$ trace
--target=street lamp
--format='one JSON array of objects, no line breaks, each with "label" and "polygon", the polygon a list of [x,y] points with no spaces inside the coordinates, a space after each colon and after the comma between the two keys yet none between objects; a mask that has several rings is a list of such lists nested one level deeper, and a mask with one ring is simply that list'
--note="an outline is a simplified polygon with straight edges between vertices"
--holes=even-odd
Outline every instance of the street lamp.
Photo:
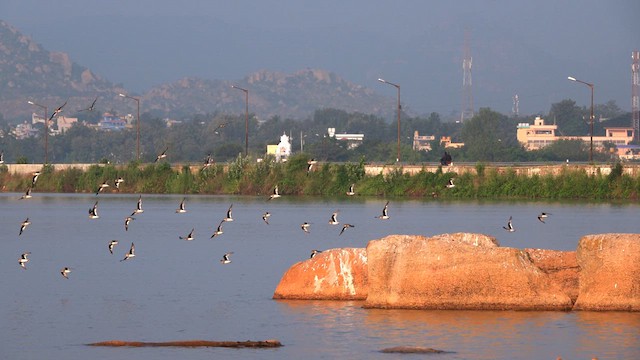
[{"label": "street lamp", "polygon": [[44,164],[48,164],[48,114],[47,107],[43,105],[36,103],[32,101],[28,101],[28,104],[36,106],[41,108],[44,112],[44,117],[43,117],[45,125],[45,149],[44,160]]},{"label": "street lamp", "polygon": [[594,121],[594,84],[583,81],[570,76],[569,75],[568,80],[581,83],[586,85],[590,88],[591,92],[591,98],[590,121],[590,146],[589,161],[592,162],[593,160],[593,143]]},{"label": "street lamp", "polygon": [[379,78],[378,81],[396,87],[397,91],[397,157],[396,162],[400,162],[400,118],[401,114],[400,93],[400,85],[389,82],[383,79]]},{"label": "street lamp", "polygon": [[248,154],[248,95],[249,91],[248,90],[232,84],[232,88],[240,90],[244,92],[245,94],[245,158]]},{"label": "street lamp", "polygon": [[137,160],[139,163],[140,159],[140,99],[135,97],[132,97],[128,95],[119,92],[119,96],[122,97],[135,100],[137,104],[137,125],[136,123],[137,133],[136,142]]}]

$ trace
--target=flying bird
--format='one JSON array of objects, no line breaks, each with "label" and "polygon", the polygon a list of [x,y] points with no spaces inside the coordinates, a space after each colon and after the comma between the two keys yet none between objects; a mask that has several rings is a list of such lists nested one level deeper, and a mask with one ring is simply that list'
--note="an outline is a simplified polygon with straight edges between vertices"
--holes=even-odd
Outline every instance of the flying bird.
[{"label": "flying bird", "polygon": [[227,211],[226,216],[223,220],[225,222],[230,222],[234,221],[233,217],[232,216],[232,210],[233,204],[231,204]]},{"label": "flying bird", "polygon": [[210,238],[214,238],[215,236],[223,234],[222,224],[226,221],[222,220],[218,226],[216,230],[212,235]]},{"label": "flying bird", "polygon": [[0,164],[3,164],[4,162],[4,152],[2,151],[0,151]]},{"label": "flying bird", "polygon": [[32,174],[33,175],[32,180],[32,187],[34,187],[41,173],[38,171],[37,171]]},{"label": "flying bird", "polygon": [[504,229],[509,232],[514,232],[515,230],[512,224],[512,218],[511,215],[508,221],[507,226],[503,226],[503,230]]},{"label": "flying bird", "polygon": [[125,180],[121,177],[118,177],[114,182],[116,189],[119,191],[121,183],[125,182],[123,181]]},{"label": "flying bird", "polygon": [[186,198],[183,198],[181,202],[179,203],[179,207],[177,208],[175,212],[178,213],[186,213],[185,204]]},{"label": "flying bird", "polygon": [[339,234],[339,236],[343,234],[342,233],[348,228],[352,228],[356,226],[346,223],[345,223],[342,228],[342,229]]},{"label": "flying bird", "polygon": [[25,194],[20,197],[20,199],[28,199],[32,197],[32,187],[29,187],[25,193]]},{"label": "flying bird", "polygon": [[385,220],[386,220],[390,218],[388,215],[388,209],[389,201],[387,201],[382,211],[382,214],[376,218],[380,219]]},{"label": "flying bird", "polygon": [[354,188],[355,184],[351,184],[348,191],[347,190],[346,195],[351,196],[355,195],[355,193]]},{"label": "flying bird", "polygon": [[231,254],[232,256],[233,252],[228,252],[224,254],[222,259],[219,261],[223,264],[227,264],[231,263],[230,256]]},{"label": "flying bird", "polygon": [[66,100],[64,104],[59,107],[55,109],[51,116],[48,120],[49,121],[50,121],[57,115],[62,112],[63,108],[64,108],[68,101],[68,99]]},{"label": "flying bird", "polygon": [[70,274],[71,270],[69,267],[64,267],[60,272],[62,276],[66,279],[70,278],[67,276]]},{"label": "flying bird", "polygon": [[108,244],[108,248],[110,253],[113,254],[113,250],[115,246],[119,243],[118,240],[111,240]]},{"label": "flying bird", "polygon": [[338,225],[339,223],[339,221],[337,219],[338,211],[334,212],[333,212],[330,218],[329,223],[331,225]]},{"label": "flying bird", "polygon": [[125,231],[128,231],[128,228],[131,221],[135,220],[136,219],[131,216],[129,216],[125,218],[124,227],[125,225]]},{"label": "flying bird", "polygon": [[323,252],[319,250],[314,250],[316,249],[312,250],[310,255],[310,259],[314,258],[317,254]]},{"label": "flying bird", "polygon": [[266,212],[262,215],[262,219],[268,226],[269,224],[268,219],[269,219],[271,215],[268,211]]},{"label": "flying bird", "polygon": [[168,149],[168,147],[158,155],[157,156],[155,160],[155,162],[157,162],[161,159],[162,159],[166,158],[167,154],[166,153]]},{"label": "flying bird", "polygon": [[19,232],[19,236],[26,230],[27,226],[31,224],[31,223],[28,218],[21,223],[20,231]]},{"label": "flying bird", "polygon": [[309,227],[310,229],[310,224],[307,222],[303,222],[305,223],[301,224],[301,228],[304,232],[308,234],[309,232],[310,234]]},{"label": "flying bird", "polygon": [[307,171],[307,176],[312,170],[312,169],[317,162],[314,158],[312,158],[306,163],[308,164]]},{"label": "flying bird", "polygon": [[219,124],[218,124],[214,130],[214,133],[219,135],[219,134],[218,130],[223,128],[231,122],[224,122]]},{"label": "flying bird", "polygon": [[106,188],[110,187],[110,186],[107,181],[104,181],[98,188],[95,194],[96,196]]},{"label": "flying bird", "polygon": [[181,239],[189,241],[194,240],[194,234],[193,236],[194,230],[194,228],[192,228],[192,229],[185,237],[179,236],[179,239]]},{"label": "flying bird", "polygon": [[28,256],[32,253],[28,252],[24,252],[26,253],[22,253],[18,261],[19,264],[22,268],[26,270],[26,263],[29,262]]},{"label": "flying bird", "polygon": [[121,262],[129,259],[135,257],[135,247],[133,242],[132,241],[129,252],[125,254],[125,257],[121,260],[120,260]]},{"label": "flying bird", "polygon": [[547,216],[552,214],[548,213],[543,212],[537,217],[540,222],[545,223],[544,219],[548,218],[549,217]]},{"label": "flying bird", "polygon": [[135,215],[136,214],[143,213],[144,211],[142,208],[142,198],[140,194],[137,204],[136,209],[132,212],[131,216]]},{"label": "flying bird", "polygon": [[455,187],[454,180],[453,178],[450,178],[447,183],[446,188],[451,188]]},{"label": "flying bird", "polygon": [[207,168],[214,164],[214,162],[215,162],[210,153],[209,153],[204,161],[202,170],[206,169]]},{"label": "flying bird", "polygon": [[89,212],[89,218],[92,219],[98,219],[99,217],[97,210],[98,202],[99,201],[96,201],[93,206],[93,207],[89,209],[88,214]]},{"label": "flying bird", "polygon": [[91,105],[87,108],[80,110],[78,111],[87,111],[91,112],[93,111],[98,98],[97,95],[96,97],[93,101]]},{"label": "flying bird", "polygon": [[268,200],[269,200],[281,197],[280,193],[279,195],[278,185],[277,184],[274,188],[273,192],[270,196]]}]

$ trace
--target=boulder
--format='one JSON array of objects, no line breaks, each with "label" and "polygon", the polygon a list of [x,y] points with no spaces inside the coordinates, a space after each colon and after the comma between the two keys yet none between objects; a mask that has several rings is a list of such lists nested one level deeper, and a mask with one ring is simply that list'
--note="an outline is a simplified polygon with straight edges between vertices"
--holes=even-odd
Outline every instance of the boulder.
[{"label": "boulder", "polygon": [[367,296],[367,256],[365,248],[342,248],[329,250],[319,253],[310,259],[296,263],[285,272],[273,295],[273,299],[297,299],[320,300],[364,300]]},{"label": "boulder", "polygon": [[577,261],[576,251],[563,251],[543,249],[532,249],[529,248],[525,249],[529,254],[531,261],[544,272],[549,275],[552,280],[558,284],[575,304],[578,296],[579,284],[579,267]]},{"label": "boulder", "polygon": [[455,309],[535,310],[571,310],[572,302],[568,295],[547,274],[534,264],[528,252],[518,249],[501,247],[494,238],[480,234],[457,233],[440,235],[429,238],[421,236],[393,235],[369,242],[367,249],[369,294],[365,302],[365,307],[374,308]]},{"label": "boulder", "polygon": [[640,234],[600,234],[584,236],[580,239],[577,250],[577,260],[581,269],[579,279],[579,294],[574,309],[579,310],[607,310],[640,311]]}]

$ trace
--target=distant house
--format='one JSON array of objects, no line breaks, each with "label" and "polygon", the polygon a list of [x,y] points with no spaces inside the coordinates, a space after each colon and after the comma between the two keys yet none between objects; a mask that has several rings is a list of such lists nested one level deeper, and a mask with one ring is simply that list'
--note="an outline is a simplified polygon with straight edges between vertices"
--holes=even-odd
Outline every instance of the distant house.
[{"label": "distant house", "polygon": [[118,116],[108,113],[104,113],[102,119],[99,121],[98,126],[99,129],[105,131],[117,131],[125,129],[127,126],[127,121],[122,117]]},{"label": "distant house", "polygon": [[73,125],[77,123],[78,119],[77,118],[73,118],[61,116],[58,116],[56,120],[57,127],[57,131],[53,132],[53,134],[61,134],[69,130]]},{"label": "distant house", "polygon": [[289,141],[289,136],[283,133],[283,134],[280,138],[279,144],[275,145],[267,145],[267,154],[274,156],[277,162],[284,162],[288,159],[291,154],[291,145]]},{"label": "distant house", "polygon": [[12,132],[16,139],[24,139],[38,136],[38,130],[29,123],[25,121],[25,122],[21,124],[17,124],[15,128]]},{"label": "distant house", "polygon": [[347,146],[347,149],[353,149],[361,145],[364,139],[364,134],[335,133],[335,128],[328,128],[328,133],[329,137],[332,137],[341,142],[345,142]]},{"label": "distant house", "polygon": [[419,134],[418,130],[414,131],[413,142],[413,150],[416,151],[424,151],[428,152],[432,150],[431,143],[431,142],[435,140],[435,136],[433,135],[419,135]]},{"label": "distant house", "polygon": [[449,136],[442,136],[440,140],[440,143],[442,147],[447,148],[453,148],[455,149],[464,147],[465,144],[461,142],[452,142],[451,137]]}]

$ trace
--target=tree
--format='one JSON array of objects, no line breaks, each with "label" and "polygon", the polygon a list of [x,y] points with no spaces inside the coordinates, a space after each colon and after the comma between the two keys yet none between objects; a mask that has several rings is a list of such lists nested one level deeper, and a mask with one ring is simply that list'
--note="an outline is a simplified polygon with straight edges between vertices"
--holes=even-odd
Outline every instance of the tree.
[{"label": "tree", "polygon": [[478,114],[468,121],[465,122],[462,129],[462,138],[465,144],[465,157],[470,160],[479,161],[496,161],[505,160],[502,155],[507,153],[507,137],[506,132],[511,131],[510,137],[514,137],[513,134],[515,126],[505,130],[504,125],[509,123],[508,118],[487,108],[481,108]]},{"label": "tree", "polygon": [[587,135],[589,131],[588,123],[589,124],[590,109],[587,111],[577,106],[575,101],[566,99],[558,103],[552,104],[548,117],[548,121],[558,124],[558,131],[562,136],[581,135]]}]

